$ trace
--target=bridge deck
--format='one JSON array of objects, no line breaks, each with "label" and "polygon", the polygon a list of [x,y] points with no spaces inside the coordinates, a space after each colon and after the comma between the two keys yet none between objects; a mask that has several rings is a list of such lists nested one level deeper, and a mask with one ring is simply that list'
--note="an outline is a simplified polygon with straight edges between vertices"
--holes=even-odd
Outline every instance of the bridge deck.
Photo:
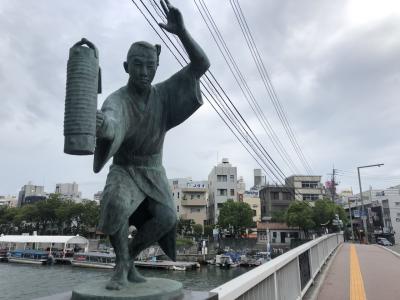
[{"label": "bridge deck", "polygon": [[334,259],[318,295],[318,300],[340,300],[346,299],[355,300],[372,300],[376,299],[383,300],[396,300],[400,299],[400,258],[386,250],[374,245],[368,245],[350,244],[346,243],[337,251],[339,251]]}]

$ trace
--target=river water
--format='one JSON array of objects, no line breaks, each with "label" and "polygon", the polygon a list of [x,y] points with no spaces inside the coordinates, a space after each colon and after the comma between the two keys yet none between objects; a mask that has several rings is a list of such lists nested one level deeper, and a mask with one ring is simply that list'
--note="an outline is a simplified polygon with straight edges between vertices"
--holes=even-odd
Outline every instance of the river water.
[{"label": "river water", "polygon": [[[110,277],[112,270],[106,270],[79,268],[66,265],[42,266],[17,264],[15,263],[0,263],[0,299],[19,299],[24,300],[47,296],[58,293],[70,291],[77,285],[96,279],[105,279]],[[208,291],[248,271],[248,268],[243,268],[221,269],[217,267],[208,265],[196,270],[181,271],[146,269],[138,269],[144,276],[151,277],[160,277],[172,279],[182,282],[185,289],[200,291]]]}]

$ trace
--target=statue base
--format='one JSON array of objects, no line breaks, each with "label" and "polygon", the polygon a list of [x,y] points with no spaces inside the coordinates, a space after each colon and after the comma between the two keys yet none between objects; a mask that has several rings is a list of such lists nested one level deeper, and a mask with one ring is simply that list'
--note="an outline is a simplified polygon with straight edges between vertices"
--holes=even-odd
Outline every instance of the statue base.
[{"label": "statue base", "polygon": [[179,300],[183,298],[183,288],[182,283],[173,280],[160,278],[147,278],[146,282],[140,283],[129,283],[127,286],[120,290],[109,290],[105,288],[108,281],[106,280],[99,280],[86,283],[79,286],[72,291],[72,296],[71,300],[147,300]]}]

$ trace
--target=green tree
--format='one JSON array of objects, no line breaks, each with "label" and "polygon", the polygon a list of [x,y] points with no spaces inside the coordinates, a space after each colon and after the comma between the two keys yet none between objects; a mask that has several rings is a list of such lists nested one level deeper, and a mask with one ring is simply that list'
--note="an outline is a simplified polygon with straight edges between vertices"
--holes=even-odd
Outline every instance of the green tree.
[{"label": "green tree", "polygon": [[345,228],[348,223],[349,225],[349,221],[347,213],[346,213],[344,208],[342,206],[338,205],[336,205],[336,213],[339,217],[340,221],[341,219]]},{"label": "green tree", "polygon": [[177,226],[177,233],[182,236],[188,236],[192,235],[193,228],[191,227],[195,224],[194,220],[190,219],[185,219],[181,217],[180,216]]},{"label": "green tree", "polygon": [[317,228],[320,228],[324,226],[326,227],[330,227],[333,219],[335,218],[336,208],[336,204],[332,202],[333,201],[326,199],[322,199],[324,200],[318,200],[314,202],[313,213],[313,219]]},{"label": "green tree", "polygon": [[195,224],[191,227],[193,228],[193,232],[196,237],[200,237],[203,233],[203,226],[200,224]]},{"label": "green tree", "polygon": [[240,236],[244,233],[246,229],[251,228],[253,224],[253,213],[251,208],[249,204],[242,202],[234,202],[233,200],[229,200],[223,204],[218,218],[218,226],[223,229],[229,230],[233,234],[236,236]]},{"label": "green tree", "polygon": [[205,225],[204,228],[204,236],[209,237],[213,235],[213,226],[209,225]]},{"label": "green tree", "polygon": [[287,210],[283,210],[284,209],[280,210],[274,211],[272,213],[271,222],[276,222],[281,223],[286,222],[286,218]]},{"label": "green tree", "polygon": [[315,227],[315,223],[313,219],[313,210],[309,203],[301,201],[295,201],[290,204],[286,216],[286,222],[289,226],[298,227],[303,230],[306,237],[308,237],[309,230]]}]

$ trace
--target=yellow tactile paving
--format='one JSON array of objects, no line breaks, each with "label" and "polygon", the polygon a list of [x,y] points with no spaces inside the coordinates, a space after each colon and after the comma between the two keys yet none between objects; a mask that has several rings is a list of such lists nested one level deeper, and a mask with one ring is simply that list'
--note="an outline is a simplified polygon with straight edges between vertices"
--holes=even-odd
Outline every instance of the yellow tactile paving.
[{"label": "yellow tactile paving", "polygon": [[360,268],[360,266],[355,246],[351,244],[350,251],[350,300],[366,300],[366,296],[364,286],[363,280]]}]

